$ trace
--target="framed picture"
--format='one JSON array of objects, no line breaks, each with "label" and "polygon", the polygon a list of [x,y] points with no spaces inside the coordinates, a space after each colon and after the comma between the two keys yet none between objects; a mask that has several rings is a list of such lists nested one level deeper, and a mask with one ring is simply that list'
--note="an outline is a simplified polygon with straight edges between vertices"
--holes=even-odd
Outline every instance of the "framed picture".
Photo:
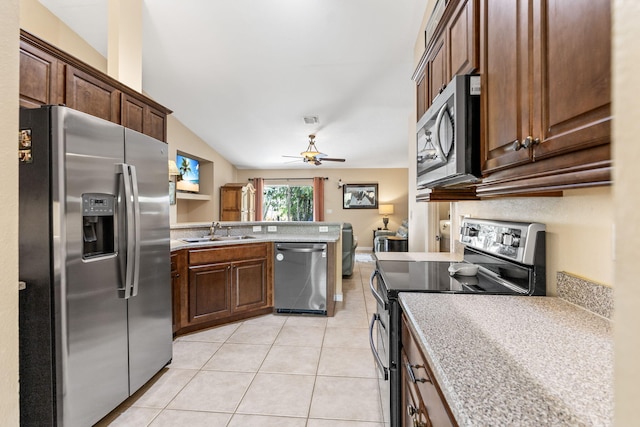
[{"label": "framed picture", "polygon": [[378,209],[378,184],[345,184],[343,187],[343,209]]}]

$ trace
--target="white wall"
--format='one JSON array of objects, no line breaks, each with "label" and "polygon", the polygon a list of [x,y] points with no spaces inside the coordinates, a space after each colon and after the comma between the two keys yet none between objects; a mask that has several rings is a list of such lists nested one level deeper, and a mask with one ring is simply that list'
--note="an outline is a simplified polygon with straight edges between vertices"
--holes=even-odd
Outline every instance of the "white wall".
[{"label": "white wall", "polygon": [[0,247],[0,318],[0,364],[2,372],[0,376],[0,424],[8,426],[17,426],[19,421],[18,380],[18,206],[18,168],[17,153],[19,61],[18,52],[19,9],[18,0],[3,0],[0,4],[0,100],[0,157],[6,160],[0,170],[0,181],[2,185],[2,209],[0,209],[0,225],[3,231]]}]

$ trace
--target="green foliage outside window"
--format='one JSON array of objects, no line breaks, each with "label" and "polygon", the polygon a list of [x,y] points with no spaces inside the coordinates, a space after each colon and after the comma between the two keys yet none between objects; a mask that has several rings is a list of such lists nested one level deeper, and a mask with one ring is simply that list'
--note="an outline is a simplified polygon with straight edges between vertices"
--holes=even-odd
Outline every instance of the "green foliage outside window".
[{"label": "green foliage outside window", "polygon": [[271,185],[265,185],[263,196],[263,220],[268,221],[313,221],[313,186],[307,186]]}]

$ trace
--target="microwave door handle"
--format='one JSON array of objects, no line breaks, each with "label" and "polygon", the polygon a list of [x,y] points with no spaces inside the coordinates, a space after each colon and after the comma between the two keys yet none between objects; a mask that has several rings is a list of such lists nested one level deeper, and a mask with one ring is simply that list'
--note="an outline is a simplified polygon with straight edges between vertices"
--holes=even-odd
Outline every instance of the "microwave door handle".
[{"label": "microwave door handle", "polygon": [[434,130],[435,128],[435,134],[434,136],[435,140],[433,144],[437,152],[437,156],[440,158],[442,163],[446,163],[447,159],[443,151],[441,142],[440,137],[440,128],[442,124],[442,121],[444,117],[444,114],[448,112],[448,107],[446,103],[441,107],[438,113],[435,123]]}]

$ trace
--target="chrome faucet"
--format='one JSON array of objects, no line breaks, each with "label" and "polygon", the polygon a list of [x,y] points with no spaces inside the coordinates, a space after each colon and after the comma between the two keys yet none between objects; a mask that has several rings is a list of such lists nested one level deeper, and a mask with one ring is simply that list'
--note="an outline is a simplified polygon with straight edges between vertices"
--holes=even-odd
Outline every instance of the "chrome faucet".
[{"label": "chrome faucet", "polygon": [[210,229],[210,235],[213,237],[215,235],[215,231],[218,229],[221,229],[221,226],[219,222],[214,221],[211,226]]}]

